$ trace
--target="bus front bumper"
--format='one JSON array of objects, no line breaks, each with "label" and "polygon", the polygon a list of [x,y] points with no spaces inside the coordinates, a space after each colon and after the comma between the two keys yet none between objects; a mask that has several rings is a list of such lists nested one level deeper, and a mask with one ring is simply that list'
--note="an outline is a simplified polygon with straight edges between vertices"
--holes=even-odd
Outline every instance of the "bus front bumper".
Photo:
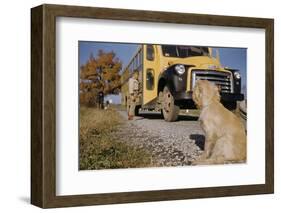
[{"label": "bus front bumper", "polygon": [[[179,92],[173,95],[175,100],[175,104],[181,107],[182,108],[196,108],[196,107],[192,99],[192,91],[188,91],[190,92]],[[240,101],[244,100],[244,95],[239,93],[220,93],[222,103],[229,103],[233,102]]]}]

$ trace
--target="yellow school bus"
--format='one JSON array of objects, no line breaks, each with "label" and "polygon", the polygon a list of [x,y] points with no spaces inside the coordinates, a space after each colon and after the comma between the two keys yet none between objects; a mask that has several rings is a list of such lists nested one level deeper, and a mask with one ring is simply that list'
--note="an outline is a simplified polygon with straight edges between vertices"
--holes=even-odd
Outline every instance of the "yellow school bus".
[{"label": "yellow school bus", "polygon": [[129,94],[128,93],[128,81],[136,69],[139,73],[140,91],[139,99],[137,102],[136,113],[137,115],[140,108],[150,110],[161,111],[166,121],[174,121],[177,119],[180,109],[194,109],[195,105],[192,99],[192,90],[197,80],[202,79],[212,81],[219,87],[221,95],[221,101],[228,109],[236,109],[236,102],[244,99],[244,95],[241,92],[241,76],[238,70],[224,67],[221,65],[218,52],[214,58],[212,48],[199,46],[163,45],[144,44],[139,46],[129,63],[122,72],[121,81],[122,104],[126,106],[128,103]]}]

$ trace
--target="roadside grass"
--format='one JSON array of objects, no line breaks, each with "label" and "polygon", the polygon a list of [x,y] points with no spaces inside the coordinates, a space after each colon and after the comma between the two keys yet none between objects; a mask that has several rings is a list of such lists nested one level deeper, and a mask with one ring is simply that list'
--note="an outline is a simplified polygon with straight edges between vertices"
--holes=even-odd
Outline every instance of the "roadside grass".
[{"label": "roadside grass", "polygon": [[119,138],[113,137],[116,132],[125,122],[123,118],[117,113],[115,109],[111,108],[107,110],[101,110],[93,108],[81,107],[80,110],[80,129],[79,152],[79,169],[83,170],[125,168],[137,168],[150,166],[151,162],[151,156],[145,150],[132,146],[121,140],[126,140],[126,138]]}]

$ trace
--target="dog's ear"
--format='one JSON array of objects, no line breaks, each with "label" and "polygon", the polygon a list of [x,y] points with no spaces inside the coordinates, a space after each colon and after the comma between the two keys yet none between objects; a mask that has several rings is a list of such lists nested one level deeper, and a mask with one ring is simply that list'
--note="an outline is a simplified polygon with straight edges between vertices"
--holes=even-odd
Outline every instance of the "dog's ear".
[{"label": "dog's ear", "polygon": [[198,80],[196,83],[197,89],[197,95],[199,99],[202,95],[203,90],[202,85],[203,81],[202,80]]},{"label": "dog's ear", "polygon": [[213,86],[214,90],[213,88],[214,93],[213,98],[214,100],[219,102],[220,100],[220,96],[219,89],[217,85],[213,84]]},{"label": "dog's ear", "polygon": [[209,82],[206,80],[198,80],[197,83],[198,88],[199,92],[199,96],[200,98],[205,95],[206,91],[206,88]]},{"label": "dog's ear", "polygon": [[206,81],[206,84],[209,86],[206,86],[206,91],[205,91],[208,95],[210,98],[210,100],[218,102],[220,101],[220,95],[218,86],[214,83],[209,81]]},{"label": "dog's ear", "polygon": [[202,84],[201,80],[197,80],[199,81],[196,81],[196,83],[193,89],[193,94],[192,96],[193,100],[199,109],[200,107],[201,109],[202,103],[202,91],[201,82]]}]

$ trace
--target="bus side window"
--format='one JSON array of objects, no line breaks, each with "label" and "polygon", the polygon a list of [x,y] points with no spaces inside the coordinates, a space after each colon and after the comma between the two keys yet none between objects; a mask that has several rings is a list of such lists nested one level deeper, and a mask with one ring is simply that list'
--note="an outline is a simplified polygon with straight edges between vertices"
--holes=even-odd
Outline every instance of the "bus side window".
[{"label": "bus side window", "polygon": [[149,90],[153,90],[154,88],[154,70],[152,69],[147,69],[146,72],[146,89]]},{"label": "bus side window", "polygon": [[146,59],[152,61],[154,60],[154,50],[153,45],[147,45],[146,49],[147,53],[146,51],[147,55],[146,53]]}]

